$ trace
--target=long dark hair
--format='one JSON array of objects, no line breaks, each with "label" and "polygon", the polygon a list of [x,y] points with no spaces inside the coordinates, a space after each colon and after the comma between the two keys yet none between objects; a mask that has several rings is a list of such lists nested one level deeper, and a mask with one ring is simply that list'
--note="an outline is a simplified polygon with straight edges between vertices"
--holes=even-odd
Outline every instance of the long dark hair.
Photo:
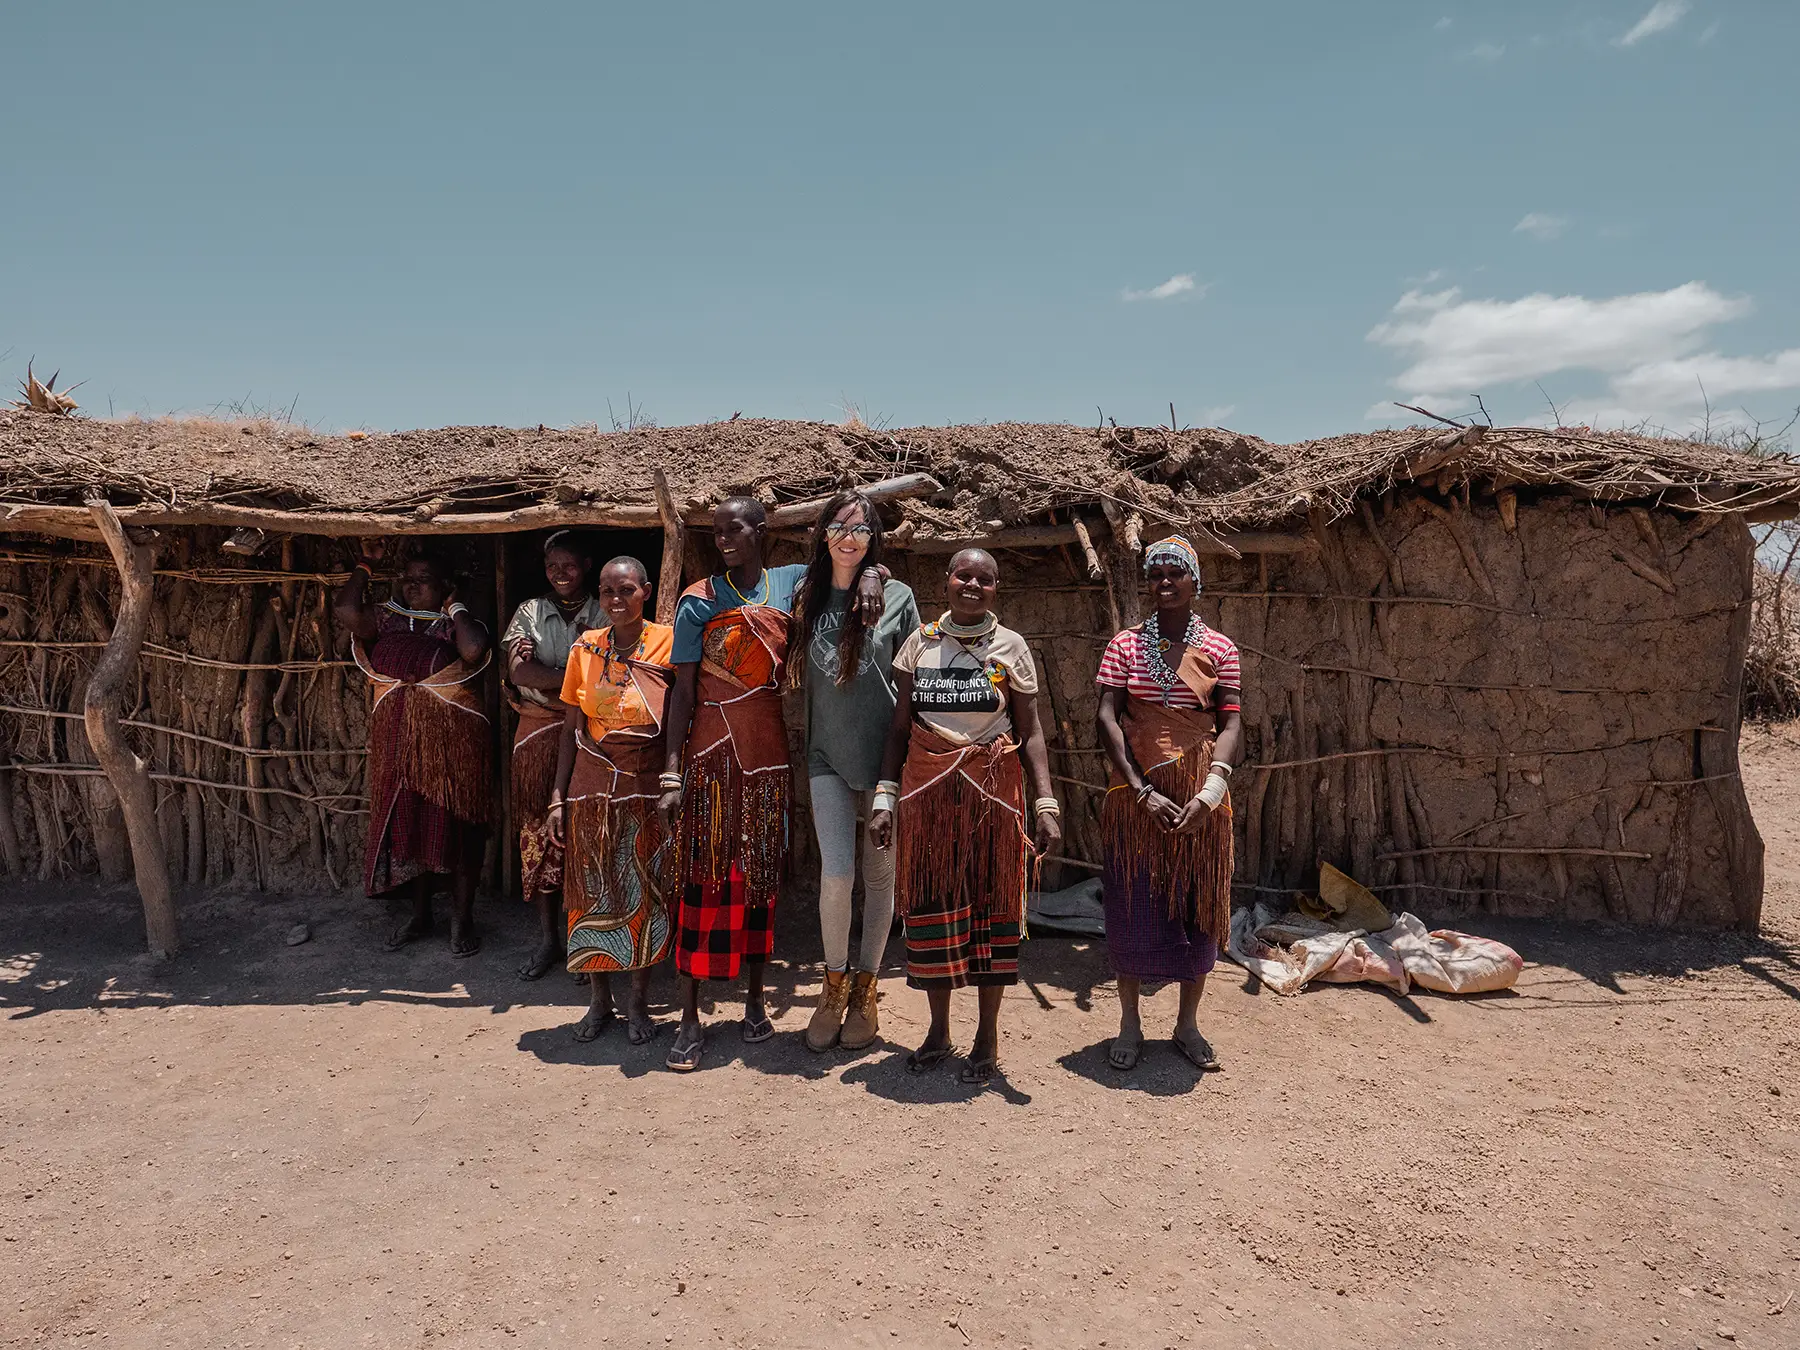
[{"label": "long dark hair", "polygon": [[[794,627],[787,653],[791,687],[804,687],[810,642],[830,604],[834,573],[826,529],[843,510],[853,505],[861,508],[864,521],[871,531],[863,568],[883,562],[884,526],[872,500],[860,490],[841,491],[827,502],[815,524],[805,578],[801,581],[794,607]],[[839,633],[837,686],[849,685],[859,670],[866,634],[860,607],[853,594]]]}]

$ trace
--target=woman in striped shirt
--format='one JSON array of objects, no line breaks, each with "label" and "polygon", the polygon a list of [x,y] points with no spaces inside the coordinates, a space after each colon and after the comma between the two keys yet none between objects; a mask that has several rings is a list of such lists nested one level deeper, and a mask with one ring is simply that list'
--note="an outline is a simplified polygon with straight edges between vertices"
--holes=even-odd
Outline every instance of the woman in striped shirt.
[{"label": "woman in striped shirt", "polygon": [[1204,983],[1230,926],[1232,830],[1228,783],[1241,746],[1240,661],[1231,639],[1207,627],[1191,609],[1200,585],[1197,553],[1177,535],[1147,548],[1144,567],[1155,614],[1111,639],[1099,667],[1099,732],[1111,764],[1111,780],[1102,813],[1104,853],[1103,888],[1108,946],[1117,976],[1123,1017],[1108,1059],[1121,1072],[1136,1067],[1144,1045],[1137,1004],[1142,982],[1175,980],[1182,986],[1173,1045],[1200,1070],[1217,1069],[1220,1063],[1196,1022]]}]

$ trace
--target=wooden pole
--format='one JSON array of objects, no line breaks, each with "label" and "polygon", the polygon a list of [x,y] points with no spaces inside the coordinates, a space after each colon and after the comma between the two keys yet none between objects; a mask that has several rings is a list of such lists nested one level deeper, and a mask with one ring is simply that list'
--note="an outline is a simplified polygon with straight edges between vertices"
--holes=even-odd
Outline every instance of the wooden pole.
[{"label": "wooden pole", "polygon": [[655,621],[664,624],[673,624],[682,584],[685,541],[685,526],[675,506],[664,469],[658,467],[653,474],[653,484],[664,531],[664,543],[656,596]]},{"label": "wooden pole", "polygon": [[[517,822],[512,820],[512,746],[514,729],[510,703],[506,697],[503,673],[497,681],[498,695],[493,705],[495,713],[498,798],[500,820],[493,884],[504,899],[516,897],[520,873],[515,866]],[[495,669],[502,672],[506,669],[506,656],[498,646],[498,634],[504,631],[511,618],[508,606],[506,553],[507,539],[498,536],[494,543],[494,572],[496,632]]]},{"label": "wooden pole", "polygon": [[89,503],[92,517],[113,557],[121,578],[122,598],[110,638],[89,679],[84,698],[84,720],[89,743],[118,796],[124,812],[136,880],[144,909],[149,950],[162,958],[179,950],[179,928],[170,879],[155,816],[154,798],[146,764],[127,743],[120,725],[127,685],[135,680],[137,660],[149,621],[153,586],[153,547],[128,537],[111,504],[97,497]]}]

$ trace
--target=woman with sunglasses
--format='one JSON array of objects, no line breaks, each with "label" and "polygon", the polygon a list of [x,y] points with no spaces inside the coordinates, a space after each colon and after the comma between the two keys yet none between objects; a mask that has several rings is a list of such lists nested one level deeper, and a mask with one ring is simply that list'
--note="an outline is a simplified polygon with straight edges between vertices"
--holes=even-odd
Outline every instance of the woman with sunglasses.
[{"label": "woman with sunglasses", "polygon": [[[681,884],[675,959],[683,1016],[666,1064],[680,1073],[698,1069],[706,1038],[699,1014],[699,981],[746,979],[742,1040],[764,1042],[775,1034],[763,996],[763,968],[773,948],[773,911],[788,865],[791,770],[782,707],[794,590],[806,571],[805,565],[766,566],[767,513],[757,498],[736,495],[719,503],[713,514],[713,541],[726,570],[687,587],[677,606],[672,646],[675,677],[667,705],[666,746],[658,807],[668,835],[676,841]],[[884,604],[884,577],[867,567],[858,581],[858,601],[865,622],[876,621]]]},{"label": "woman with sunglasses", "polygon": [[896,699],[892,669],[894,653],[921,622],[912,588],[897,580],[885,580],[882,613],[871,623],[852,594],[862,570],[883,562],[883,524],[870,499],[859,491],[844,491],[825,505],[812,541],[810,561],[795,600],[789,666],[789,687],[805,691],[807,762],[813,819],[821,856],[820,919],[825,958],[822,995],[804,1035],[808,1049],[821,1053],[836,1044],[855,1051],[871,1045],[878,1035],[877,978],[892,923],[894,904],[894,859],[891,851],[866,849],[863,856],[864,901],[857,965],[851,971],[849,947],[860,816],[869,815]]}]

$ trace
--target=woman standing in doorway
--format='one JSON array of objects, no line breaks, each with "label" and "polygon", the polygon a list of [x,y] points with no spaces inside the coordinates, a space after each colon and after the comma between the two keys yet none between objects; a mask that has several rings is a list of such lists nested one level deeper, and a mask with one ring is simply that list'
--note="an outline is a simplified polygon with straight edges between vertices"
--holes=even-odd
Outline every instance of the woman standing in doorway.
[{"label": "woman standing in doorway", "polygon": [[549,832],[565,849],[563,894],[568,914],[566,969],[589,977],[591,1008],[573,1030],[576,1041],[592,1041],[615,1017],[611,975],[631,972],[628,1035],[631,1044],[645,1044],[656,1035],[647,1004],[650,973],[673,945],[675,876],[673,852],[657,810],[659,772],[664,762],[663,720],[672,666],[673,628],[644,619],[651,588],[646,567],[635,558],[619,557],[606,564],[599,576],[598,600],[610,624],[582,634],[571,652],[561,693],[567,707],[548,817]]},{"label": "woman standing in doorway", "polygon": [[[1025,638],[1000,625],[992,609],[999,579],[995,559],[980,549],[958,552],[949,565],[947,613],[913,633],[893,659],[897,697],[869,833],[879,849],[897,845],[897,900],[905,921],[908,981],[928,994],[931,1022],[925,1041],[908,1057],[909,1068],[919,1073],[953,1054],[949,1017],[952,990],[971,984],[979,989],[979,1025],[962,1082],[985,1085],[998,1070],[998,1017],[1006,986],[1016,983],[1027,891],[1035,857],[1050,850],[1061,837],[1059,804],[1053,794],[1036,698],[1039,683]],[[1027,810],[1026,777],[1034,798]]]},{"label": "woman standing in doorway", "polygon": [[439,555],[427,552],[408,560],[389,600],[377,606],[366,598],[372,565],[384,557],[384,540],[370,539],[349,579],[333,599],[336,621],[353,634],[353,654],[372,686],[368,763],[370,806],[364,877],[367,895],[411,894],[412,916],[391,934],[387,947],[395,949],[432,932],[432,892],[438,877],[450,878],[453,899],[449,948],[455,957],[472,956],[480,947],[473,920],[473,905],[491,799],[490,724],[471,683],[488,664],[490,632],[457,600],[449,567]]},{"label": "woman standing in doorway", "polygon": [[[667,1065],[680,1072],[697,1069],[705,1043],[699,1015],[699,981],[746,978],[743,1041],[757,1044],[775,1034],[763,1001],[763,968],[773,944],[773,910],[787,864],[791,775],[781,701],[794,589],[806,571],[805,565],[766,567],[767,511],[754,497],[724,499],[713,513],[713,539],[727,570],[688,587],[677,608],[672,654],[677,673],[668,704],[667,739],[659,809],[677,843],[681,893],[675,958],[684,1013]],[[858,584],[865,619],[878,618],[883,600],[882,577],[866,567]]]},{"label": "woman standing in doorway", "polygon": [[605,625],[605,616],[592,590],[592,552],[569,530],[551,534],[543,545],[544,573],[551,590],[520,605],[501,637],[511,704],[518,717],[511,758],[511,812],[521,851],[523,897],[538,910],[540,943],[518,972],[520,979],[535,980],[563,961],[564,941],[561,918],[562,853],[548,828],[547,816],[558,763],[558,746],[567,710],[560,696],[571,649],[582,634]]},{"label": "woman standing in doorway", "polygon": [[880,620],[870,625],[851,592],[864,567],[883,563],[883,525],[871,500],[861,492],[846,490],[826,504],[813,537],[810,562],[796,595],[789,681],[805,692],[808,772],[813,821],[821,855],[820,918],[826,966],[820,1000],[804,1035],[807,1048],[820,1053],[835,1044],[857,1051],[873,1043],[878,1034],[877,979],[894,913],[894,854],[870,847],[863,855],[864,904],[857,967],[850,972],[849,943],[861,816],[870,812],[895,703],[892,667],[896,649],[920,624],[912,589],[897,580],[887,580]]},{"label": "woman standing in doorway", "polygon": [[1219,1060],[1196,1023],[1206,977],[1229,930],[1233,860],[1229,779],[1241,748],[1240,659],[1234,643],[1202,622],[1191,607],[1201,585],[1197,553],[1185,539],[1177,535],[1146,548],[1145,574],[1155,614],[1112,638],[1100,663],[1098,729],[1112,769],[1102,814],[1104,853],[1103,890],[1108,948],[1116,971],[1122,1012],[1108,1062],[1121,1072],[1136,1067],[1143,1050],[1138,998],[1143,981],[1178,981],[1181,999],[1172,1043],[1200,1070],[1218,1069]]}]

